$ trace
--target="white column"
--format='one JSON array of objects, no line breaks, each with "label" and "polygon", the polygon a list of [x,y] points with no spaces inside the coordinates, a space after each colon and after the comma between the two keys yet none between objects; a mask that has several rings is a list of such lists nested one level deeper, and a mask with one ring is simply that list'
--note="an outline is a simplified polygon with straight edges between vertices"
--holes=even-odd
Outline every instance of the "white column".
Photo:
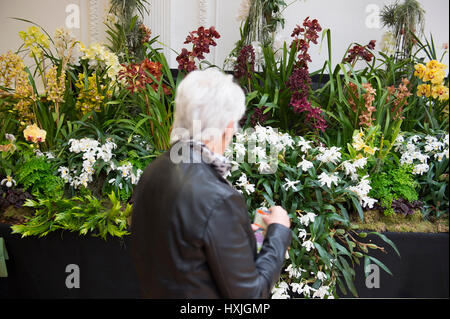
[{"label": "white column", "polygon": [[100,11],[99,0],[89,0],[89,42],[91,43],[100,41],[100,22],[101,24]]},{"label": "white column", "polygon": [[171,0],[150,0],[149,15],[144,16],[144,24],[151,29],[152,33],[152,37],[159,35],[158,41],[165,45],[157,44],[153,47],[158,47],[163,48],[163,52],[166,58],[170,62],[170,56],[171,52],[170,48],[171,44],[170,27],[170,14]]}]

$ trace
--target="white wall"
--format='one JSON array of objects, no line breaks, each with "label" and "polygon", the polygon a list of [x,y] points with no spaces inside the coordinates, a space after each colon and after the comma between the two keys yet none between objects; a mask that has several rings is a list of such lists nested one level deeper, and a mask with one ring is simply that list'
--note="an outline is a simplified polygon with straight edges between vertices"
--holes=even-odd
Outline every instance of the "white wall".
[{"label": "white wall", "polygon": [[[154,31],[160,32],[164,31],[161,40],[174,50],[180,52],[187,34],[202,25],[209,26],[214,25],[222,36],[218,41],[218,46],[206,57],[209,61],[220,66],[239,38],[239,23],[236,17],[242,0],[150,0],[152,16],[144,20]],[[67,14],[64,10],[68,4],[77,4],[80,9],[80,28],[71,30],[85,45],[97,40],[102,41],[106,39],[103,23],[109,0],[0,0],[0,55],[8,50],[16,50],[21,42],[18,32],[29,26],[25,23],[9,19],[9,17],[20,17],[40,23],[51,35],[57,27],[64,26]],[[301,23],[306,17],[317,18],[323,27],[332,29],[332,50],[334,63],[340,60],[348,46],[352,42],[368,43],[372,39],[380,41],[384,30],[368,28],[365,22],[369,14],[365,12],[368,5],[375,4],[381,8],[386,4],[391,3],[395,0],[297,0],[285,11],[286,27],[282,33],[288,37],[295,25]],[[440,55],[442,43],[449,43],[449,0],[420,0],[426,12],[426,35],[432,32]],[[311,50],[312,59],[311,70],[315,70],[321,67],[327,58],[327,48],[326,43],[319,53],[319,46],[314,46]],[[175,59],[177,54],[167,48],[171,67],[176,68],[177,64]],[[444,61],[449,66],[448,55]]]},{"label": "white wall", "polygon": [[[383,34],[386,30],[379,28],[370,28],[366,25],[366,21],[372,12],[365,12],[369,5],[377,5],[380,9],[386,4],[391,4],[395,0],[298,0],[288,7],[284,13],[286,20],[285,29],[280,33],[289,37],[296,24],[300,24],[306,17],[317,18],[322,27],[331,29],[332,39],[332,45],[333,63],[340,61],[350,43],[355,42],[366,44],[373,39],[380,43]],[[201,5],[207,4],[207,18],[208,26],[214,25],[222,36],[218,41],[218,47],[206,58],[221,67],[225,58],[233,48],[235,43],[239,38],[239,23],[236,18],[240,6],[241,0],[150,0],[150,2],[169,1],[171,6],[169,21],[171,33],[170,39],[166,39],[172,48],[178,52],[185,46],[183,43],[189,31],[196,29],[203,20],[200,11]],[[431,31],[440,55],[443,52],[441,48],[443,43],[449,43],[449,0],[419,0],[426,12],[426,22],[425,33],[428,37]],[[320,44],[311,48],[312,63],[309,69],[316,70],[322,66],[328,55],[326,42],[319,51]],[[175,60],[176,54],[172,52],[170,57],[171,65],[174,69],[177,65]],[[444,61],[448,65],[448,54]]]},{"label": "white wall", "polygon": [[[0,55],[9,50],[16,51],[22,43],[18,33],[32,25],[28,23],[11,19],[11,17],[16,17],[29,20],[40,25],[52,36],[56,28],[64,27],[69,30],[77,39],[87,44],[96,41],[103,41],[105,38],[105,29],[103,22],[107,12],[109,0],[0,0]],[[66,25],[66,19],[73,13],[72,11],[66,12],[66,8],[74,4],[79,10],[79,25],[75,26],[72,24]],[[70,22],[74,22],[70,18]]]}]

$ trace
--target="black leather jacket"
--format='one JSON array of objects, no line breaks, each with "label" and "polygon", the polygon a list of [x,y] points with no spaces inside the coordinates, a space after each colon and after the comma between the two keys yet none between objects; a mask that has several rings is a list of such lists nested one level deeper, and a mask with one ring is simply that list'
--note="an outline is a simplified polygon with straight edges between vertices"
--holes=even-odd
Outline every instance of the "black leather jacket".
[{"label": "black leather jacket", "polygon": [[139,278],[143,298],[270,298],[270,291],[279,277],[286,250],[291,240],[291,230],[280,224],[271,224],[268,228],[266,238],[260,253],[256,254],[256,243],[246,205],[242,195],[231,187],[212,167],[205,163],[173,163],[168,151],[150,164],[143,174],[135,191],[132,217],[131,236],[132,253]]}]

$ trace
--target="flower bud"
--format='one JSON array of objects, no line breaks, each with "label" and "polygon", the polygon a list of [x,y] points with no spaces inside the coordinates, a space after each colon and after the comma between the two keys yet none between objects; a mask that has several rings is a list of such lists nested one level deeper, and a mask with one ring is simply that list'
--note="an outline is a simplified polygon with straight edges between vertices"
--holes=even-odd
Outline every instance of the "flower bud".
[{"label": "flower bud", "polygon": [[367,233],[362,232],[357,235],[362,238],[366,238],[367,237]]}]

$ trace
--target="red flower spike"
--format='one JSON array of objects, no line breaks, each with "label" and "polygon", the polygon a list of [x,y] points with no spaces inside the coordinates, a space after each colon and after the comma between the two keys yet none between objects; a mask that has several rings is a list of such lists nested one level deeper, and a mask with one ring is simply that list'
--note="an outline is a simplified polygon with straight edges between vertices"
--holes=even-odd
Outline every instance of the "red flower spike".
[{"label": "red flower spike", "polygon": [[190,32],[185,41],[184,44],[192,43],[193,47],[192,51],[188,51],[187,49],[183,48],[181,53],[176,59],[179,64],[178,69],[183,70],[190,72],[197,68],[194,61],[195,58],[201,60],[205,59],[204,53],[210,53],[210,46],[215,46],[218,44],[213,40],[220,38],[220,35],[213,26],[208,29],[206,29],[202,26],[195,31]]}]

